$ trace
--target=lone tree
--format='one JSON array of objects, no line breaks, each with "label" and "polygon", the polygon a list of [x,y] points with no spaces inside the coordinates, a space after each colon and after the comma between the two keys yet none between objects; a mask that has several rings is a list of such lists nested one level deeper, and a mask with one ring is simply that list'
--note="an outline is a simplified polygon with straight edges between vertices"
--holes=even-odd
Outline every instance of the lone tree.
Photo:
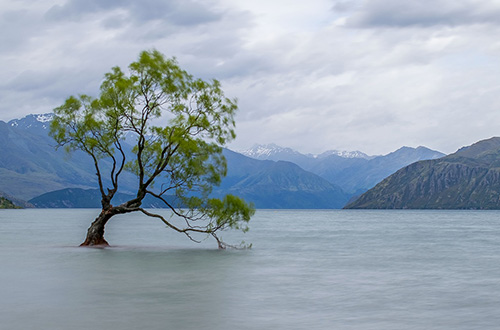
[{"label": "lone tree", "polygon": [[[108,246],[104,236],[105,225],[115,215],[137,212],[160,219],[164,224],[196,241],[192,234],[200,233],[212,236],[217,242],[220,249],[228,246],[218,237],[217,233],[227,228],[248,230],[247,224],[254,212],[253,207],[236,196],[228,195],[221,199],[211,198],[212,187],[219,184],[227,171],[226,161],[222,154],[222,146],[235,137],[234,128],[234,115],[237,108],[236,101],[226,98],[217,80],[207,81],[196,79],[179,67],[175,59],[166,59],[159,51],[142,51],[137,61],[129,64],[128,75],[117,66],[106,74],[97,98],[84,95],[69,97],[62,106],[53,110],[55,114],[50,133],[60,147],[65,146],[68,151],[81,150],[90,156],[95,167],[101,197],[102,211],[92,223],[81,246]],[[134,198],[117,206],[112,205],[113,198],[119,189],[120,178],[126,170],[134,173],[138,180]],[[146,196],[152,196],[177,216],[184,219],[182,227],[161,215],[144,209],[141,205]],[[125,139],[133,142],[133,148],[128,148]],[[167,125],[159,125],[160,117],[167,121]]]}]

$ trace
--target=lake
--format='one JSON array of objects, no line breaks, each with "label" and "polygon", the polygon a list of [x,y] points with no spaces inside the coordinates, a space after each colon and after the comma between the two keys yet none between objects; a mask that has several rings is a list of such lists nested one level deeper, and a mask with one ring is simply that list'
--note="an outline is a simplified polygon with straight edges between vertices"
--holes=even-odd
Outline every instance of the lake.
[{"label": "lake", "polygon": [[114,247],[103,249],[78,248],[92,219],[97,215],[98,210],[77,209],[0,210],[0,328],[8,330],[51,329],[367,329],[498,329],[500,322],[500,212],[492,211],[274,210],[258,210],[250,224],[251,230],[245,234],[233,232],[222,235],[226,241],[237,243],[244,240],[253,244],[250,250],[217,250],[216,241],[208,239],[199,245],[167,228],[157,220],[136,214],[113,218],[107,227],[106,238]]}]

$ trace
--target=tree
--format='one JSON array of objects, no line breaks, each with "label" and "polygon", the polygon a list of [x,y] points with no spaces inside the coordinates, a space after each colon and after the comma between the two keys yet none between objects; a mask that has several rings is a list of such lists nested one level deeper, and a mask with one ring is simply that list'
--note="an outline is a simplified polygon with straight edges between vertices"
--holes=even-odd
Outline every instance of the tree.
[{"label": "tree", "polygon": [[[90,156],[95,167],[101,199],[102,210],[89,227],[86,238],[80,246],[107,246],[108,242],[104,238],[105,225],[115,215],[137,212],[160,219],[166,226],[195,240],[193,234],[198,233],[213,236],[221,249],[227,246],[217,234],[228,228],[248,230],[247,224],[254,212],[253,206],[235,196],[228,195],[221,199],[211,198],[212,187],[219,184],[227,171],[226,161],[222,154],[222,147],[229,141],[235,138],[234,127],[234,114],[237,109],[236,100],[226,98],[217,80],[207,81],[196,79],[180,68],[175,59],[166,59],[159,51],[142,51],[137,61],[130,64],[127,75],[118,67],[114,67],[105,77],[101,85],[99,97],[94,98],[87,95],[71,96],[60,106],[53,110],[55,114],[50,133],[60,147],[64,146],[68,151],[81,150]],[[116,206],[112,205],[113,198],[119,189],[120,178],[125,171],[133,172],[138,178],[135,198]],[[183,227],[140,206],[147,195],[158,200],[175,215],[183,219]],[[133,142],[133,149],[127,150],[125,140]],[[167,124],[159,125],[165,119]]]}]

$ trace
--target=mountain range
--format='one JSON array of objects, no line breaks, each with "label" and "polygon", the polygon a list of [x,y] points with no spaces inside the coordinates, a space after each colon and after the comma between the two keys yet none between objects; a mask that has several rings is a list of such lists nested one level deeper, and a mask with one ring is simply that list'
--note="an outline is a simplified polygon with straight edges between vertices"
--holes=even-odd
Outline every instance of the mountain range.
[{"label": "mountain range", "polygon": [[92,173],[90,161],[82,153],[75,153],[68,162],[69,158],[62,150],[54,150],[55,142],[46,134],[47,126],[46,117],[31,115],[22,120],[15,120],[8,123],[0,121],[0,169],[1,190],[6,194],[22,199],[27,200],[48,191],[65,188],[69,186],[88,188],[93,187],[96,182],[95,177]]},{"label": "mountain range", "polygon": [[255,159],[266,160],[282,160],[286,159],[292,162],[299,162],[308,159],[324,158],[333,155],[345,158],[364,158],[369,159],[374,157],[359,151],[349,151],[329,150],[317,155],[313,154],[303,154],[293,149],[279,146],[273,143],[269,144],[255,144],[252,148],[240,151],[241,154]]},{"label": "mountain range", "polygon": [[219,195],[226,193],[235,194],[255,203],[258,208],[287,208],[291,209],[304,208],[340,208],[345,205],[351,196],[343,191],[340,187],[312,173],[306,171],[294,163],[285,161],[256,160],[226,149],[224,153],[228,164],[228,174],[223,180],[221,186],[216,189],[215,193]]},{"label": "mountain range", "polygon": [[[228,163],[228,174],[213,193],[218,196],[228,193],[236,194],[255,204],[259,208],[342,208],[354,194],[366,191],[386,176],[416,160],[436,158],[444,155],[423,147],[415,148],[405,147],[385,156],[369,156],[359,151],[351,152],[328,151],[319,155],[305,155],[291,149],[273,146],[259,146],[253,154],[248,151],[238,153],[225,149],[224,154]],[[52,118],[52,113],[42,115],[32,115],[5,123],[0,120],[0,196],[7,196],[19,205],[25,200],[38,207],[98,207],[97,183],[93,165],[89,157],[81,152],[67,153],[63,150],[55,150],[55,143],[48,135],[48,127]],[[124,199],[133,192],[137,181],[132,174],[125,172],[120,182],[121,195]],[[150,207],[159,207],[153,203]],[[30,206],[25,202],[22,206]]]},{"label": "mountain range", "polygon": [[354,201],[346,206],[346,208],[394,209],[500,209],[500,137],[494,137],[463,148],[452,154],[440,159],[421,161],[412,164],[401,169],[381,182]]},{"label": "mountain range", "polygon": [[243,154],[256,159],[282,161],[289,161],[298,165],[304,169],[321,177],[332,183],[336,184],[349,194],[354,195],[359,194],[366,191],[374,186],[383,179],[403,167],[419,160],[436,159],[445,156],[443,153],[426,148],[421,146],[416,148],[404,147],[386,155],[376,156],[369,156],[359,151],[353,151],[355,152],[331,150],[318,155],[302,154],[292,149],[280,147],[274,144],[267,145],[256,145],[252,148],[241,152]]},{"label": "mountain range", "polygon": [[[19,120],[13,120],[7,123],[0,121],[0,179],[1,185],[0,189],[3,193],[23,200],[27,200],[47,192],[70,187],[88,189],[97,187],[97,181],[93,165],[90,158],[82,152],[66,153],[62,148],[58,150],[55,149],[56,144],[52,138],[48,136],[48,126],[52,117],[51,113],[43,115],[31,115]],[[135,178],[127,172],[122,179],[127,192],[130,192],[130,186],[135,182]]]}]

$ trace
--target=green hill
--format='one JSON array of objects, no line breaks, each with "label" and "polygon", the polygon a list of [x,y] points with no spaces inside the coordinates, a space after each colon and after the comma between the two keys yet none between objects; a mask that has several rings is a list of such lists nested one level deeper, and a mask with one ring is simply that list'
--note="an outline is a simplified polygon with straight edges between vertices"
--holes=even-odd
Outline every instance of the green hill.
[{"label": "green hill", "polygon": [[500,209],[500,137],[494,137],[461,149],[455,153],[440,159],[416,162],[398,171],[381,182],[353,202],[349,204],[344,208],[373,209]]},{"label": "green hill", "polygon": [[10,200],[3,197],[0,197],[0,209],[19,209],[22,207],[17,206],[11,201]]}]

